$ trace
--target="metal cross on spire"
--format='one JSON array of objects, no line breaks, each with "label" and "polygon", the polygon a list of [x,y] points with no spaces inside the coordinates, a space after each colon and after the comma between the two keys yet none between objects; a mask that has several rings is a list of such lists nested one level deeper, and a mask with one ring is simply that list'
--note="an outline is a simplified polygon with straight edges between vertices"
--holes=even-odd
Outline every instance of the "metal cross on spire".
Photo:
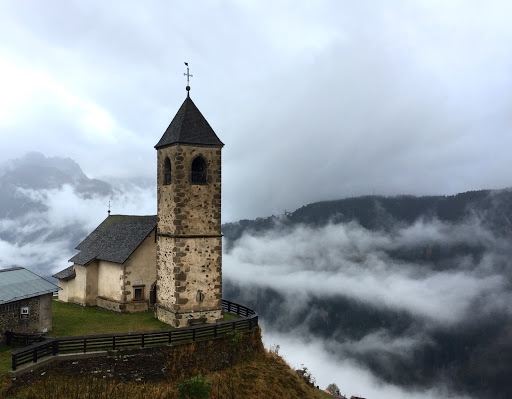
[{"label": "metal cross on spire", "polygon": [[[189,92],[190,91],[189,78],[194,76],[189,73],[189,67],[187,62],[184,62],[187,68],[187,72],[183,75],[187,77],[187,84],[186,88],[187,92]],[[187,97],[189,94],[189,93],[187,93]]]}]

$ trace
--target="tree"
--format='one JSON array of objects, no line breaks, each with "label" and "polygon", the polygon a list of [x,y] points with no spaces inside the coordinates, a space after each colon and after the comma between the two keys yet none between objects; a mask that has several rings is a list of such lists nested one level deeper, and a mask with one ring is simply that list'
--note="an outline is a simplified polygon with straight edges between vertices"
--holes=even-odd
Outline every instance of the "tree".
[{"label": "tree", "polygon": [[333,395],[340,392],[339,388],[336,383],[332,383],[328,385],[326,389],[327,390]]}]

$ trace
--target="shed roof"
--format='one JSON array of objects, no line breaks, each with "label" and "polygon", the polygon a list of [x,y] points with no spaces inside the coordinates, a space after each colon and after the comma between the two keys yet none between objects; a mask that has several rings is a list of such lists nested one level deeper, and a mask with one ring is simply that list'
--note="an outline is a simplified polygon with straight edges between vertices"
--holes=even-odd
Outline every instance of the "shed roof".
[{"label": "shed roof", "polygon": [[124,263],[138,247],[149,234],[156,228],[157,220],[157,215],[147,216],[115,215],[109,215],[99,226],[76,247],[80,252],[68,261],[81,265],[85,265],[96,259],[108,261],[116,263]]},{"label": "shed roof", "polygon": [[204,117],[188,95],[158,143],[154,146],[157,149],[176,144],[185,144],[209,147],[223,147],[224,145],[220,140]]},{"label": "shed roof", "polygon": [[3,304],[20,300],[34,297],[55,292],[59,290],[59,287],[34,273],[22,267],[13,267],[6,269],[0,269],[0,304]]},{"label": "shed roof", "polygon": [[76,275],[73,265],[72,265],[53,275],[52,277],[62,280],[66,281],[71,279],[75,277]]}]

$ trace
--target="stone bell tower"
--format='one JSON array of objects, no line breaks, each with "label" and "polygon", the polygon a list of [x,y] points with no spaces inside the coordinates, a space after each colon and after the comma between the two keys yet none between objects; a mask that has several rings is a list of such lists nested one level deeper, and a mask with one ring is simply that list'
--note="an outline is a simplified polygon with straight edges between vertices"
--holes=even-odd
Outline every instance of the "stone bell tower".
[{"label": "stone bell tower", "polygon": [[203,323],[214,323],[222,318],[222,245],[221,222],[221,150],[224,144],[220,140],[196,106],[188,94],[191,87],[187,86],[187,97],[162,137],[155,147],[157,151],[158,205],[157,240],[157,292],[156,315],[159,320],[177,327]]}]

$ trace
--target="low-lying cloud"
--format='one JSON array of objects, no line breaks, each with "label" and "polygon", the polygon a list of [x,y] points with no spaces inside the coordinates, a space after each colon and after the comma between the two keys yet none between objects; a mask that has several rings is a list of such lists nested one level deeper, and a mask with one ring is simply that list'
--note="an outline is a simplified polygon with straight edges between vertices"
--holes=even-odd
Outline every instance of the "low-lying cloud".
[{"label": "low-lying cloud", "polygon": [[[449,380],[437,381],[438,375],[434,374],[435,383],[423,384],[421,378],[413,376],[402,384],[401,377],[407,370],[420,375],[424,370],[412,370],[419,352],[445,350],[438,336],[446,331],[456,335],[478,324],[485,326],[496,314],[510,322],[512,303],[509,261],[512,251],[506,239],[485,228],[475,214],[461,223],[447,223],[434,219],[421,219],[410,225],[395,225],[390,231],[370,231],[354,222],[313,227],[302,225],[287,227],[278,225],[265,233],[243,235],[223,257],[223,272],[226,295],[237,291],[237,299],[260,312],[266,345],[279,344],[283,355],[292,366],[307,365],[322,388],[335,381],[345,393],[371,398],[407,398],[422,399],[444,397],[459,399],[468,397],[454,393]],[[113,214],[155,214],[156,191],[131,184],[114,190],[115,194],[84,196],[68,185],[55,189],[38,190],[18,189],[21,197],[44,205],[44,210],[35,210],[15,219],[0,219],[0,268],[21,265],[46,276],[68,266],[67,260],[76,253],[73,248],[105,218],[110,200]],[[482,353],[500,352],[501,342],[498,338],[495,346],[483,346]],[[438,262],[428,257],[438,248],[444,256]],[[506,339],[507,331],[498,331],[497,336]],[[358,328],[369,320],[372,325]]]},{"label": "low-lying cloud", "polygon": [[[509,283],[506,277],[492,268],[494,263],[503,263],[504,254],[498,244],[499,240],[473,221],[459,225],[447,225],[438,221],[429,222],[421,221],[411,226],[400,228],[392,234],[368,231],[355,223],[330,225],[320,228],[301,226],[289,231],[275,230],[263,236],[244,235],[232,250],[224,256],[224,270],[227,278],[241,285],[269,287],[280,292],[292,293],[299,292],[303,295],[321,297],[342,296],[366,303],[375,307],[407,311],[415,316],[424,318],[432,323],[444,325],[460,322],[475,314],[475,303],[484,301],[486,313],[495,305],[501,311],[510,311],[503,304],[512,304],[512,296],[508,291]],[[492,246],[493,250],[498,246],[495,252],[488,252],[480,260],[474,260],[470,256],[453,258],[449,270],[436,270],[428,263],[417,264],[390,258],[389,252],[401,248],[423,247],[440,243],[449,246],[462,244]]]},{"label": "low-lying cloud", "polygon": [[[512,251],[505,239],[484,228],[476,215],[460,223],[446,223],[435,219],[418,221],[411,225],[396,225],[389,231],[370,231],[353,222],[315,227],[300,225],[292,227],[277,226],[264,233],[246,233],[224,254],[223,263],[226,291],[259,310],[267,345],[279,344],[286,359],[295,366],[305,362],[322,387],[335,381],[346,394],[361,393],[362,397],[407,398],[468,397],[457,393],[461,383],[452,381],[450,367],[437,366],[443,362],[462,369],[465,378],[483,364],[492,369],[489,358],[480,354],[489,351],[493,356],[501,350],[495,345],[478,341],[483,331],[494,330],[501,337],[500,331],[510,325],[512,304],[509,261]],[[465,362],[469,357],[478,366],[473,369]],[[485,348],[473,351],[465,344]],[[444,256],[431,257],[436,250]],[[438,360],[443,357],[452,356],[451,360]]]},{"label": "low-lying cloud", "polygon": [[[441,383],[434,387],[425,389],[415,388],[406,389],[400,386],[383,382],[377,378],[363,365],[349,358],[341,359],[336,357],[326,349],[324,343],[318,340],[310,340],[304,337],[293,335],[277,333],[273,331],[264,329],[263,339],[265,346],[269,348],[276,345],[280,346],[280,353],[292,368],[299,369],[306,367],[316,379],[316,384],[323,389],[330,383],[335,382],[340,388],[340,392],[348,397],[355,395],[367,398],[392,399],[432,399],[436,398],[457,399],[468,399],[472,396],[453,393]],[[346,343],[350,346],[355,343]]]},{"label": "low-lying cloud", "polygon": [[106,196],[96,195],[85,197],[77,192],[71,185],[65,185],[56,189],[36,190],[17,188],[20,194],[20,198],[26,198],[44,205],[45,211],[29,211],[20,218],[13,219],[5,218],[0,220],[0,268],[6,268],[15,265],[26,267],[38,273],[45,275],[50,275],[68,266],[68,259],[74,255],[76,245],[108,216],[107,212],[110,202],[112,214],[156,214],[156,192],[127,183],[128,187],[117,189],[113,195]]}]

